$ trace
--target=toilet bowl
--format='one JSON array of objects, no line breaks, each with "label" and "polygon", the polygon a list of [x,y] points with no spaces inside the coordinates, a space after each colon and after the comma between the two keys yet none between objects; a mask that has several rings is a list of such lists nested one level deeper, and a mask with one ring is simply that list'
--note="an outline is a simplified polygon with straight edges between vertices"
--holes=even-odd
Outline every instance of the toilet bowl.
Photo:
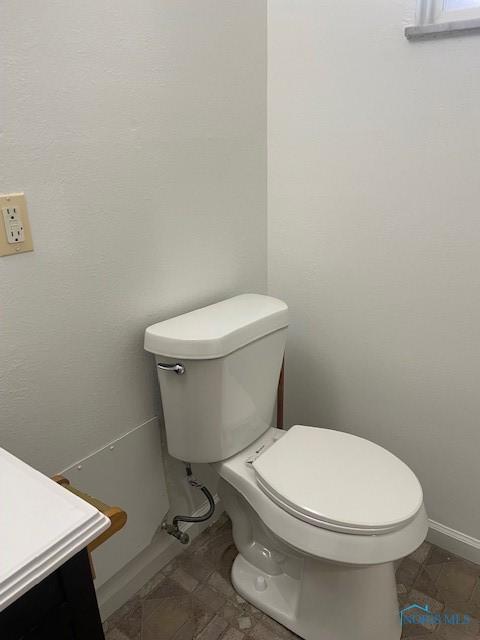
[{"label": "toilet bowl", "polygon": [[183,461],[209,463],[219,475],[219,493],[232,522],[234,541],[239,552],[232,567],[232,584],[242,597],[306,640],[399,640],[401,633],[393,563],[416,549],[426,537],[427,521],[421,486],[413,472],[400,459],[376,444],[345,432],[297,424],[286,431],[271,427],[277,383],[285,346],[287,319],[286,303],[266,296],[248,293],[154,325],[146,330],[145,348],[156,355],[169,452]]},{"label": "toilet bowl", "polygon": [[[394,575],[394,561],[409,554],[421,544],[426,535],[427,523],[420,484],[408,467],[385,450],[363,439],[340,432],[296,425],[287,432],[273,428],[249,447],[227,460],[213,465],[221,479],[219,493],[232,520],[234,541],[239,552],[232,571],[232,581],[240,595],[303,638],[347,640],[398,639],[401,633]],[[302,479],[297,473],[294,487],[288,481],[292,468],[305,457],[318,458],[316,467],[304,467]],[[398,482],[404,493],[389,496],[389,492]],[[371,493],[379,481],[384,481],[381,495]],[[318,486],[316,481],[324,482],[328,477],[332,481],[326,486]],[[357,487],[350,484],[355,474],[359,474]],[[311,505],[316,503],[320,508],[314,513]],[[328,493],[328,506],[321,497]],[[340,478],[330,475],[335,468]],[[346,454],[339,457],[340,445]]]}]

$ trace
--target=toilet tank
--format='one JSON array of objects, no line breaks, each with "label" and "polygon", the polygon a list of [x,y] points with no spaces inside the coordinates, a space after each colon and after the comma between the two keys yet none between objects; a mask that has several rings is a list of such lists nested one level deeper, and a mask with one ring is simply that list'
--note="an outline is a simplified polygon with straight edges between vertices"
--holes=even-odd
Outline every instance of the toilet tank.
[{"label": "toilet tank", "polygon": [[243,294],[150,326],[145,333],[145,349],[155,355],[163,406],[169,453],[176,458],[189,462],[212,462],[226,459],[249,445],[272,425],[277,386],[284,353],[288,320],[288,309],[285,303],[272,297],[255,294]]}]

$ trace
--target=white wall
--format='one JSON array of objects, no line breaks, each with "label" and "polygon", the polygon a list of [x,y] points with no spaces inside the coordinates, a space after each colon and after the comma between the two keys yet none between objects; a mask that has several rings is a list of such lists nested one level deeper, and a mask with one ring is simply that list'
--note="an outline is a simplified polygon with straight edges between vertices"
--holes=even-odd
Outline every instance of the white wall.
[{"label": "white wall", "polygon": [[[36,252],[0,259],[0,444],[50,475],[67,467],[160,413],[152,358],[142,350],[143,330],[149,323],[241,291],[264,291],[266,266],[265,225],[266,150],[265,129],[265,4],[254,0],[64,2],[4,1],[1,6],[0,191],[26,191]],[[477,248],[480,232],[475,207],[480,195],[478,175],[479,36],[408,44],[402,34],[403,25],[413,20],[414,0],[352,2],[271,0],[269,10],[269,213],[270,291],[290,303],[292,319],[287,364],[287,420],[342,428],[371,438],[401,455],[420,474],[431,518],[480,539],[480,517],[467,500],[479,480],[477,460],[479,397]],[[167,470],[172,510],[193,506],[181,485],[179,466],[169,461]],[[138,495],[152,489],[138,478]]]},{"label": "white wall", "polygon": [[[0,259],[0,445],[46,473],[52,475],[159,413],[159,396],[152,355],[143,352],[143,329],[153,322],[240,292],[265,290],[266,273],[266,127],[265,122],[266,6],[255,0],[175,0],[114,0],[65,3],[59,0],[5,0],[1,3],[0,86],[0,171],[2,192],[26,191],[36,252]],[[174,481],[172,503],[186,502],[182,487]],[[137,495],[156,490],[137,477]]]},{"label": "white wall", "polygon": [[479,485],[480,347],[479,246],[480,240],[480,182],[478,174],[480,151],[480,35],[413,43],[403,37],[403,26],[413,22],[415,0],[346,0],[270,0],[269,5],[269,110],[269,292],[285,299],[292,309],[286,375],[287,422],[334,427],[367,437],[391,449],[411,465],[421,478],[431,519],[480,539],[480,511],[470,502]]}]

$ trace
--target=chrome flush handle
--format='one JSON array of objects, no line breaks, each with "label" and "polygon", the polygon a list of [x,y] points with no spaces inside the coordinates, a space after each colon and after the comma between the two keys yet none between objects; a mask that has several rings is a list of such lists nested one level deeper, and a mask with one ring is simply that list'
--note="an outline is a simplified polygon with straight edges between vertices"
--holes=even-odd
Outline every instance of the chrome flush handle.
[{"label": "chrome flush handle", "polygon": [[159,369],[169,372],[173,372],[177,374],[178,375],[183,375],[185,372],[185,366],[179,363],[173,364],[158,363],[157,365]]}]

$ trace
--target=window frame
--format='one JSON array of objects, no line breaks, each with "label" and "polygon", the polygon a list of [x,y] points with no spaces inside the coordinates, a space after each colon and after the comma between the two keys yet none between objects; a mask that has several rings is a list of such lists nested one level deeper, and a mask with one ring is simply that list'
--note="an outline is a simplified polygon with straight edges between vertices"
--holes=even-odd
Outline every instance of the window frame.
[{"label": "window frame", "polygon": [[480,30],[480,6],[462,9],[452,10],[445,9],[445,0],[417,0],[416,24],[405,28],[405,36],[409,39],[432,37],[437,37],[443,35],[457,35],[462,32],[476,30]]}]

